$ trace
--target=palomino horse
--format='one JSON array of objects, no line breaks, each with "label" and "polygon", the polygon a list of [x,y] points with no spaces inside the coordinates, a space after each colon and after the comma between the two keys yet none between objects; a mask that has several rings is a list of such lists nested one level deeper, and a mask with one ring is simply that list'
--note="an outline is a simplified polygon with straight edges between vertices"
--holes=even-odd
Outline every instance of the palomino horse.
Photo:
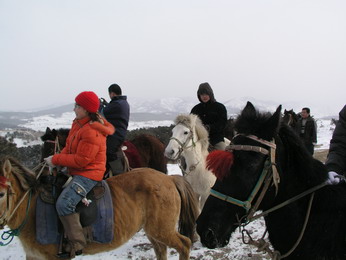
[{"label": "palomino horse", "polygon": [[[197,231],[201,238],[201,243],[210,248],[222,247],[227,244],[232,233],[240,226],[244,236],[251,233],[246,228],[246,224],[264,215],[270,241],[275,251],[271,251],[268,243],[258,242],[258,246],[270,253],[273,259],[346,259],[346,184],[326,185],[328,175],[326,167],[320,162],[316,160],[308,153],[300,139],[289,126],[281,122],[281,105],[274,114],[266,113],[259,113],[249,101],[236,121],[235,128],[238,134],[234,137],[229,150],[208,155],[208,163],[216,175],[217,180],[197,221]],[[247,239],[243,241],[254,242],[251,238]],[[262,209],[262,213],[255,212]]]},{"label": "palomino horse", "polygon": [[182,169],[184,177],[191,185],[193,189],[200,198],[200,209],[202,209],[207,198],[210,190],[216,179],[212,172],[206,169],[206,158],[208,154],[209,141],[208,140],[208,133],[198,116],[191,114],[186,115],[179,115],[175,120],[175,126],[172,130],[172,136],[165,150],[165,156],[172,160],[176,160],[182,157],[185,159],[186,165],[186,169]]},{"label": "palomino horse", "polygon": [[[128,160],[130,168],[149,167],[164,173],[167,173],[167,160],[164,155],[165,145],[157,138],[151,135],[146,134],[142,134],[135,137],[130,141],[125,141],[124,145],[127,149],[123,150]],[[40,138],[44,142],[42,154],[43,158],[53,154],[64,147],[66,143],[66,139],[70,129],[58,129],[58,130],[47,128],[45,134]]]},{"label": "palomino horse", "polygon": [[[198,203],[195,195],[189,183],[181,176],[169,176],[149,168],[138,168],[128,172],[107,179],[113,201],[114,213],[114,239],[109,243],[103,244],[92,242],[83,250],[83,254],[93,254],[114,249],[125,243],[142,228],[153,245],[157,259],[167,259],[167,246],[178,250],[180,260],[188,260],[191,247],[195,224],[198,212]],[[6,224],[12,229],[21,228],[19,238],[24,248],[26,255],[26,259],[54,259],[57,252],[57,245],[53,244],[43,245],[38,243],[35,239],[35,210],[38,193],[35,192],[38,184],[34,173],[24,167],[12,158],[4,158],[0,163],[0,227],[4,228]],[[176,229],[179,220],[179,233]]]}]

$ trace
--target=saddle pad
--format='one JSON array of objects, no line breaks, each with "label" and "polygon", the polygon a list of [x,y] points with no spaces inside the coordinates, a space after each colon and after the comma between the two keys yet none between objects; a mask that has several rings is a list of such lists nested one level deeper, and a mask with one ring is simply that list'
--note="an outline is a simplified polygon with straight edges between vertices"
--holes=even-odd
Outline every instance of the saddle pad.
[{"label": "saddle pad", "polygon": [[108,243],[112,241],[114,237],[114,213],[111,195],[109,187],[106,181],[104,179],[101,183],[105,190],[104,196],[101,199],[97,200],[97,205],[98,209],[96,221],[92,224],[93,233],[93,237],[94,241],[101,243]]},{"label": "saddle pad", "polygon": [[136,148],[134,144],[133,144],[129,141],[124,141],[123,146],[127,147],[126,148],[124,151],[125,154],[129,162],[130,166],[130,168],[137,168],[142,167],[142,163],[140,155],[137,148]]},{"label": "saddle pad", "polygon": [[58,225],[59,219],[54,204],[44,202],[38,195],[36,206],[36,239],[38,243],[43,244],[58,244],[60,240],[60,234],[58,230]]},{"label": "saddle pad", "polygon": [[[58,229],[58,225],[59,221],[55,207],[56,206],[52,204],[46,203],[38,196],[36,206],[36,239],[38,243],[43,244],[58,244],[60,240],[60,234]],[[93,234],[93,240],[100,243],[108,243],[112,241],[114,236],[114,214],[112,200],[109,187],[106,181],[102,180],[102,185],[105,189],[105,193],[103,197],[97,200],[97,206],[98,210],[97,217],[96,221],[92,224]]]}]

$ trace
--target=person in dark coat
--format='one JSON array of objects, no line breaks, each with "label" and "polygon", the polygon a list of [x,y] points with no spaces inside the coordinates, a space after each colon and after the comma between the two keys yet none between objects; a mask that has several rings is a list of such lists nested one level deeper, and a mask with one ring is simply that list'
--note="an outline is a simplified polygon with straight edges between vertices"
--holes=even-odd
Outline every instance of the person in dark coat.
[{"label": "person in dark coat", "polygon": [[224,132],[227,122],[227,111],[224,105],[216,101],[213,91],[210,85],[206,82],[199,85],[197,96],[200,102],[192,108],[191,113],[196,115],[199,117],[209,133],[209,140],[214,149],[221,150],[225,150],[226,145],[224,141]]},{"label": "person in dark coat", "polygon": [[[325,165],[329,171],[329,177],[332,184],[338,183],[340,180],[339,175],[346,176],[346,104],[339,113],[339,119],[336,124],[330,143],[329,151]],[[338,176],[338,178],[335,177]]]},{"label": "person in dark coat", "polygon": [[307,149],[312,156],[314,152],[314,145],[316,145],[317,141],[317,128],[315,120],[310,116],[310,109],[306,107],[304,108],[303,108],[301,112],[301,116],[298,121],[296,125],[296,131],[304,143]]},{"label": "person in dark coat", "polygon": [[99,110],[104,116],[115,128],[114,134],[107,137],[107,173],[110,168],[114,176],[115,175],[124,172],[124,160],[123,153],[121,150],[121,146],[124,141],[126,137],[130,114],[130,109],[129,105],[127,101],[127,96],[122,95],[122,91],[119,85],[113,84],[109,86],[108,90],[111,101],[108,103],[103,99],[101,99],[101,105]]}]

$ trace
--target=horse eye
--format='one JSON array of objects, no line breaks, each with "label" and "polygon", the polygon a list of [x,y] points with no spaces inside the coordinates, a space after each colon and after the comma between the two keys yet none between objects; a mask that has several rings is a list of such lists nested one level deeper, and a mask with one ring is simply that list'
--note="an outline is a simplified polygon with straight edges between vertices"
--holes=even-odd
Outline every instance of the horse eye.
[{"label": "horse eye", "polygon": [[3,192],[0,193],[0,198],[4,197],[5,195],[5,193]]},{"label": "horse eye", "polygon": [[185,130],[184,135],[186,135],[190,132],[186,131]]}]

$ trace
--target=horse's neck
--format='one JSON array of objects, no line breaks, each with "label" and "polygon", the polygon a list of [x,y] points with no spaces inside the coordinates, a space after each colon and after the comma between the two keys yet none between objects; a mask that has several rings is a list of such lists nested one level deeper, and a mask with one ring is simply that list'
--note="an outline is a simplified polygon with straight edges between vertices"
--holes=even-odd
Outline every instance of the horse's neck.
[{"label": "horse's neck", "polygon": [[200,143],[196,142],[196,145],[187,149],[185,149],[182,155],[184,156],[187,166],[188,169],[191,166],[195,166],[197,165],[205,167],[206,158],[208,154],[208,151],[203,151]]}]

